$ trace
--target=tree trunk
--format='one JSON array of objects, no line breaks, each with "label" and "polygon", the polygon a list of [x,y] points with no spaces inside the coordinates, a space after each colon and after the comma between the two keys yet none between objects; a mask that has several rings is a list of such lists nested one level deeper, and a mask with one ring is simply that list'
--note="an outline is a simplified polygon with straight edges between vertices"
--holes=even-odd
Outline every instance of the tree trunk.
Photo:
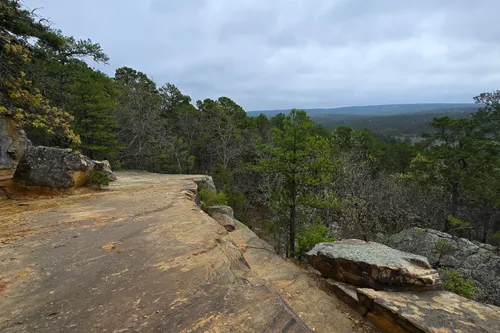
[{"label": "tree trunk", "polygon": [[487,243],[489,234],[491,217],[490,219],[489,215],[487,219],[484,215],[483,220],[483,233],[481,241],[483,243]]},{"label": "tree trunk", "polygon": [[[452,184],[451,203],[451,214],[453,217],[457,217],[458,207],[459,192],[458,191],[458,186],[457,182]],[[451,228],[450,229],[450,224],[447,217],[445,217],[445,232],[448,232]]]},{"label": "tree trunk", "polygon": [[295,249],[296,227],[296,195],[297,197],[296,190],[296,185],[295,176],[292,181],[292,186],[291,190],[292,198],[292,204],[290,207],[290,223],[289,230],[290,228],[289,237],[289,248],[290,246],[289,255],[291,257],[295,257]]}]

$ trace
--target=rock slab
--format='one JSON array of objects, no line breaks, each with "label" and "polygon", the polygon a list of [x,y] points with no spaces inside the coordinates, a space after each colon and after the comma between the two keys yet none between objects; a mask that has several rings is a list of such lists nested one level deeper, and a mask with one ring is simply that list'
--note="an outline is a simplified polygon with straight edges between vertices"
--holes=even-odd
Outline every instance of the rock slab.
[{"label": "rock slab", "polygon": [[[340,332],[367,333],[356,325],[332,298],[318,289],[299,268],[275,255],[252,231],[243,226],[228,234],[217,222],[199,209],[190,193],[196,190],[192,175],[161,175],[144,172],[117,172],[118,180],[110,185],[111,191],[97,191],[89,197],[88,191],[30,201],[28,206],[18,206],[14,200],[3,200],[0,217],[0,286],[0,333],[38,332],[42,333],[139,332],[199,333],[204,332],[231,333],[275,332],[296,333],[311,333],[307,323],[318,333]],[[2,237],[21,234],[25,236],[2,243]],[[10,223],[12,217],[17,218],[16,223]]]},{"label": "rock slab", "polygon": [[320,243],[307,253],[309,263],[324,276],[360,287],[366,287],[379,290],[383,289],[398,290],[415,290],[434,289],[439,283],[439,274],[430,265],[425,257],[396,250],[379,243],[352,239],[328,243]]},{"label": "rock slab", "polygon": [[358,289],[358,298],[361,304],[370,310],[366,316],[383,331],[390,333],[400,333],[404,332],[423,333],[455,332],[460,333],[495,333],[500,332],[500,308],[472,301],[447,291],[399,292],[376,291],[372,289]]},{"label": "rock slab", "polygon": [[[384,237],[384,243],[394,248],[427,257],[431,265],[435,266],[440,265],[458,270],[459,272],[473,280],[480,290],[477,295],[477,300],[482,302],[500,306],[500,257],[496,251],[491,245],[479,243],[474,243],[466,239],[453,237],[446,233],[430,229],[414,228],[406,230],[389,237]],[[436,246],[440,240],[445,240],[450,244],[453,249],[448,253],[441,256]]]},{"label": "rock slab", "polygon": [[29,142],[24,131],[20,128],[17,125],[13,120],[6,116],[0,114],[0,180],[12,178],[17,165],[21,159],[28,146]]}]

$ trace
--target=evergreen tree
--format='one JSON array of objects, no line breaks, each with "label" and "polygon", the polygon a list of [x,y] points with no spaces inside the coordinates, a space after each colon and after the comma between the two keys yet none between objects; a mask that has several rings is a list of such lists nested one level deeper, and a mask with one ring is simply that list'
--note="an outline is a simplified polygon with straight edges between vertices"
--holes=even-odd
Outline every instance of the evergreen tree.
[{"label": "evergreen tree", "polygon": [[75,117],[74,126],[75,131],[80,135],[81,141],[81,145],[79,146],[83,153],[93,159],[108,159],[112,164],[116,165],[118,160],[120,149],[120,145],[117,138],[117,131],[118,127],[116,115],[117,107],[117,93],[115,84],[111,79],[101,72],[92,70],[84,63],[79,61],[74,64],[74,70],[78,79],[70,84],[67,87],[68,95],[67,107]]},{"label": "evergreen tree", "polygon": [[281,176],[284,180],[282,187],[277,190],[281,208],[287,207],[289,220],[288,231],[289,238],[287,255],[295,257],[295,243],[297,231],[297,207],[301,205],[320,207],[329,203],[322,201],[321,193],[317,190],[332,181],[337,166],[331,156],[331,151],[328,140],[314,133],[315,126],[305,111],[293,109],[289,115],[283,118],[282,128],[273,128],[273,136],[272,145],[264,145],[262,148],[266,156],[260,160],[255,170],[265,173],[271,173]]}]

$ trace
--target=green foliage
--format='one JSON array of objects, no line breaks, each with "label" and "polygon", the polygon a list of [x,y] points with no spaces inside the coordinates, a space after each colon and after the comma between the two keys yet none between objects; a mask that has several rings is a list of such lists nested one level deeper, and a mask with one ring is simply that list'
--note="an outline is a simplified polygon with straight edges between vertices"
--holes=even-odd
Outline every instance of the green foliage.
[{"label": "green foliage", "polygon": [[83,62],[79,62],[74,68],[74,73],[79,79],[68,83],[67,88],[68,95],[66,105],[75,117],[73,124],[75,131],[80,135],[81,143],[79,147],[83,153],[93,159],[102,160],[106,159],[110,161],[114,164],[118,159],[120,151],[122,147],[118,141],[117,134],[118,125],[116,114],[117,108],[116,87],[113,81],[101,72],[94,71]]},{"label": "green foliage", "polygon": [[202,204],[202,208],[205,209],[208,207],[218,205],[227,205],[227,198],[224,192],[210,189],[205,189],[203,188],[199,190],[199,198]]},{"label": "green foliage", "polygon": [[[18,0],[0,0],[0,114],[4,114],[12,118],[21,126],[31,126],[39,129],[50,135],[58,134],[76,143],[80,142],[78,136],[71,128],[70,123],[73,119],[68,111],[54,105],[34,82],[38,78],[33,71],[33,66],[39,58],[43,58],[50,52],[58,52],[64,47],[65,41],[46,24],[46,20],[40,19],[35,13],[24,8]],[[43,46],[44,50],[39,50],[34,47],[33,42]]]},{"label": "green foliage", "polygon": [[490,236],[489,240],[491,245],[500,246],[500,231],[497,231],[497,232]]},{"label": "green foliage", "polygon": [[333,237],[328,237],[328,227],[319,220],[315,220],[312,224],[307,227],[297,235],[297,252],[300,257],[306,252],[312,249],[316,244],[324,242],[331,242],[337,240]]},{"label": "green foliage", "polygon": [[474,299],[476,294],[479,290],[479,289],[470,278],[463,277],[458,271],[451,269],[443,269],[443,287],[447,290],[469,299]]},{"label": "green foliage", "polygon": [[[308,117],[305,111],[293,109],[288,116],[283,117],[281,125],[272,129],[272,143],[261,145],[261,157],[252,170],[262,173],[279,175],[283,180],[281,186],[274,190],[282,193],[274,196],[278,201],[271,205],[280,206],[289,208],[288,212],[289,220],[289,255],[293,257],[295,253],[295,244],[297,221],[297,206],[328,207],[332,202],[324,199],[324,191],[317,190],[332,182],[337,167],[336,162],[332,157],[330,145],[327,139],[319,135],[312,120]],[[276,212],[284,212],[280,207]],[[278,220],[283,221],[283,216]]]},{"label": "green foliage", "polygon": [[109,176],[108,174],[102,171],[100,171],[92,170],[89,176],[89,179],[88,184],[100,187],[105,186],[109,186],[110,181]]},{"label": "green foliage", "polygon": [[448,215],[447,219],[450,225],[453,229],[463,229],[468,228],[471,226],[470,222],[457,218],[451,215]]},{"label": "green foliage", "polygon": [[440,258],[451,253],[456,249],[454,247],[447,239],[443,238],[442,238],[435,242],[435,247],[440,256]]},{"label": "green foliage", "polygon": [[[496,107],[500,94],[493,94],[477,99],[491,102],[488,110],[483,109],[477,113],[472,115],[472,119],[454,119],[448,116],[433,119],[431,123],[434,131],[426,135],[427,140],[423,145],[424,149],[413,160],[407,174],[408,179],[414,181],[425,188],[443,192],[443,197],[450,197],[448,202],[443,202],[443,230],[448,231],[477,228],[484,229],[482,241],[486,241],[485,236],[490,228],[489,222],[494,211],[500,207],[500,144],[495,138],[495,114],[500,114]],[[467,222],[459,215],[479,207],[486,215],[478,216],[474,224]]]}]

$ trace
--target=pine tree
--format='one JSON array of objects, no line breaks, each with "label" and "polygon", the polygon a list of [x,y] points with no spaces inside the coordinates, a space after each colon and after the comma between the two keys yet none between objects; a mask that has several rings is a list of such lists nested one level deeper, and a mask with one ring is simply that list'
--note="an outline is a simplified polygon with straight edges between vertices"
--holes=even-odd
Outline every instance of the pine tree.
[{"label": "pine tree", "polygon": [[117,121],[116,114],[117,106],[116,89],[115,84],[111,79],[101,72],[93,70],[84,63],[80,61],[75,61],[73,65],[73,69],[78,80],[69,84],[67,88],[68,94],[68,98],[67,107],[75,117],[74,126],[75,131],[80,135],[81,143],[79,147],[83,153],[93,159],[107,159],[112,163],[117,162],[120,150],[120,145],[117,138]]},{"label": "pine tree", "polygon": [[337,166],[332,158],[330,146],[327,139],[316,134],[314,123],[307,115],[305,111],[293,109],[289,115],[284,117],[280,128],[273,128],[273,134],[272,145],[261,146],[264,156],[254,169],[259,172],[275,174],[282,177],[284,181],[276,196],[280,202],[282,212],[286,205],[288,212],[288,234],[289,238],[287,256],[295,257],[295,244],[297,229],[297,207],[301,205],[319,207],[329,204],[322,199],[318,189],[331,182]]}]

